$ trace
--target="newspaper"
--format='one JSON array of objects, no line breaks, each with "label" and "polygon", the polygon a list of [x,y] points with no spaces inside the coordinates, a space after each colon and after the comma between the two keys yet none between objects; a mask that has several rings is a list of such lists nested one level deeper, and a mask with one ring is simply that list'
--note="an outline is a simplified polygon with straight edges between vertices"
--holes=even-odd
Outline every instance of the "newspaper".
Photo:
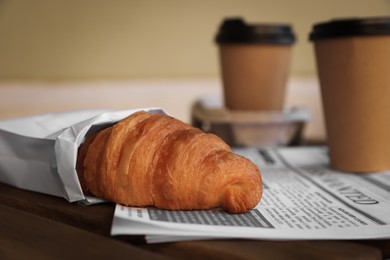
[{"label": "newspaper", "polygon": [[145,235],[146,241],[152,243],[188,240],[237,238],[248,239],[290,240],[309,239],[390,239],[390,171],[375,173],[367,173],[363,174],[340,172],[330,169],[328,156],[326,147],[298,147],[296,148],[269,148],[265,149],[249,148],[234,148],[235,152],[248,158],[258,165],[262,173],[263,183],[263,196],[261,202],[250,212],[242,214],[229,214],[220,209],[191,211],[170,211],[153,208],[141,208],[116,206],[111,235]]}]

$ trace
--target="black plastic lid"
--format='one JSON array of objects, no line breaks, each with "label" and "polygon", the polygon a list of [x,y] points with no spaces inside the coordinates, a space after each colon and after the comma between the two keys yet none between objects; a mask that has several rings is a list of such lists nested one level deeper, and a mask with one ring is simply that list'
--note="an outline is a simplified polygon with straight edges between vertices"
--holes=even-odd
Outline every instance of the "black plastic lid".
[{"label": "black plastic lid", "polygon": [[295,36],[290,25],[286,24],[254,24],[250,25],[245,23],[241,18],[229,18],[225,19],[220,27],[215,40],[218,44],[231,43],[254,43],[275,44],[290,45],[295,42]]},{"label": "black plastic lid", "polygon": [[343,19],[338,19],[332,20],[325,22],[319,23],[314,25],[312,31],[309,36],[309,40],[313,41],[325,39],[344,37],[357,36],[363,36],[386,35],[390,35],[390,17],[374,17],[372,18],[367,18],[361,19],[357,18]]}]

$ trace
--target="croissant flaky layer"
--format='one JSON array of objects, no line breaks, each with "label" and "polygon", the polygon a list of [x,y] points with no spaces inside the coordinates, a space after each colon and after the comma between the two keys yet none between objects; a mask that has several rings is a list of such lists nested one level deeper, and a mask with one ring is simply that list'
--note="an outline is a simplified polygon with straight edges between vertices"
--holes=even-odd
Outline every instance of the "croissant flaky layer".
[{"label": "croissant flaky layer", "polygon": [[250,160],[233,153],[228,145],[218,137],[204,132],[169,116],[160,114],[152,114],[142,111],[133,114],[115,124],[111,127],[106,128],[87,138],[79,149],[77,165],[77,170],[82,188],[86,193],[121,204],[131,206],[154,206],[161,209],[178,210],[210,209],[220,207],[228,212],[235,213],[245,212],[255,207],[260,201],[262,194],[262,182],[259,170]]}]

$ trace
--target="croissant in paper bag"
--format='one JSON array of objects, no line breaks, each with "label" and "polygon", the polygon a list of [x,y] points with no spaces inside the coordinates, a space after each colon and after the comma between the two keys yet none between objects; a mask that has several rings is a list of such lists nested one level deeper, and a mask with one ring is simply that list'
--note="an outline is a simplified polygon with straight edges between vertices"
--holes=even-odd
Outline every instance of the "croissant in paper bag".
[{"label": "croissant in paper bag", "polygon": [[141,111],[133,114],[112,126],[88,137],[79,149],[77,165],[77,170],[82,188],[86,193],[121,204],[131,206],[154,206],[162,209],[179,210],[208,209],[220,207],[229,212],[234,213],[246,212],[257,205],[262,195],[261,178],[258,168],[249,160],[231,152],[230,147],[218,137],[212,134],[207,134],[198,129],[166,115],[158,114],[152,114]]}]

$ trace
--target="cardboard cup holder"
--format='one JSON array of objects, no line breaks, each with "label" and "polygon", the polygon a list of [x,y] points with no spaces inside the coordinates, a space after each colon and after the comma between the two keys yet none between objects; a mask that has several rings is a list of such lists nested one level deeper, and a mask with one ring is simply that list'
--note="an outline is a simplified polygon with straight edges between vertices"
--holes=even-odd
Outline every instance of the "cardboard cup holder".
[{"label": "cardboard cup holder", "polygon": [[308,109],[304,107],[292,107],[294,108],[278,111],[246,111],[230,110],[222,106],[221,102],[217,98],[211,97],[203,97],[195,102],[192,108],[191,114],[192,118],[192,125],[206,132],[215,134],[221,138],[227,143],[232,146],[252,146],[257,147],[298,145],[302,143],[302,133],[306,122],[310,120],[310,114]]}]

